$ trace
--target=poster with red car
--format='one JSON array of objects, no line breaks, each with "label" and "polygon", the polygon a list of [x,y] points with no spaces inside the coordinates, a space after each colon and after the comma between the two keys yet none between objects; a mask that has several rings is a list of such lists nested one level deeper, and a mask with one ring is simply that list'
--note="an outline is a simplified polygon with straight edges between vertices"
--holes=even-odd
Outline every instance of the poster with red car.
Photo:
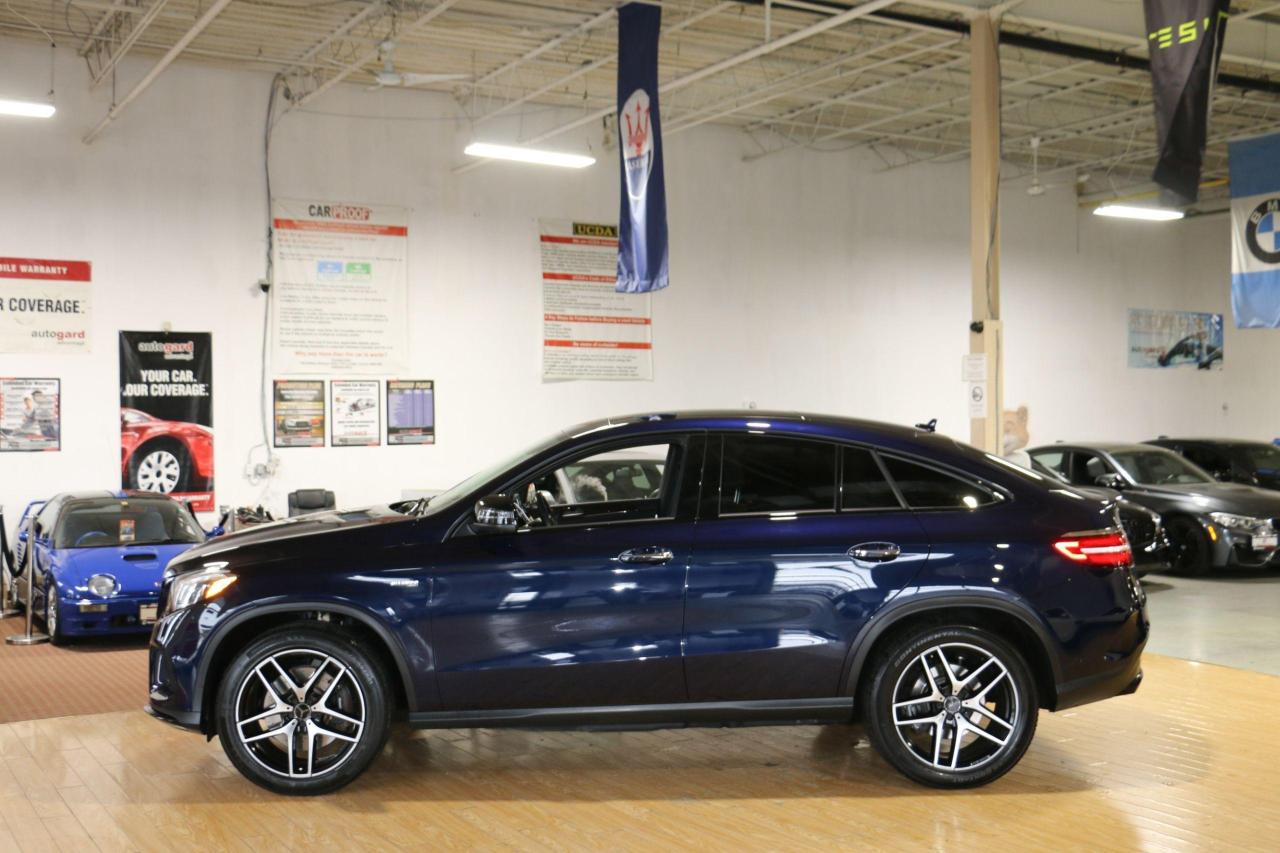
[{"label": "poster with red car", "polygon": [[214,510],[211,334],[206,332],[119,332],[121,448],[122,488],[162,493],[191,503],[198,512]]}]

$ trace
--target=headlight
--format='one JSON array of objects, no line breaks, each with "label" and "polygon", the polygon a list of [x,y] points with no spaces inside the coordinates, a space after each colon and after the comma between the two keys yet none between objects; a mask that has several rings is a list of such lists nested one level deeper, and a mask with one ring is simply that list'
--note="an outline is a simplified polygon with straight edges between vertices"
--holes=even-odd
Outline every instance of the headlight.
[{"label": "headlight", "polygon": [[96,574],[89,578],[87,586],[94,595],[105,598],[114,595],[118,589],[118,584],[115,578],[107,574]]},{"label": "headlight", "polygon": [[168,606],[169,611],[182,609],[203,600],[209,600],[220,594],[236,580],[236,576],[220,568],[211,568],[206,563],[206,567],[198,571],[178,576],[173,582],[170,592]]},{"label": "headlight", "polygon": [[1214,512],[1209,514],[1210,518],[1219,525],[1230,530],[1250,533],[1271,532],[1272,526],[1270,519],[1260,518],[1221,512]]}]

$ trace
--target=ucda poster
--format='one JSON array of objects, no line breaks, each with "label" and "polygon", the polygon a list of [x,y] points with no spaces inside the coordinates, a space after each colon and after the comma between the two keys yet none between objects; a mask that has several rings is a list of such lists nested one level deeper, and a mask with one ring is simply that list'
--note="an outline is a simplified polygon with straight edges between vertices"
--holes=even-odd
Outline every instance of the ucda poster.
[{"label": "ucda poster", "polygon": [[204,332],[121,332],[119,342],[122,487],[157,492],[191,502],[197,511],[214,510],[211,334]]}]

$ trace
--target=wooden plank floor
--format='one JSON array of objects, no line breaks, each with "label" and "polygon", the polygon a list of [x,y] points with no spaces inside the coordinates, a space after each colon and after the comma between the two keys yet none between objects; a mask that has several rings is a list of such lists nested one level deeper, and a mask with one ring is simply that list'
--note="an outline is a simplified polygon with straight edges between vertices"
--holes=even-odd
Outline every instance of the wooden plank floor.
[{"label": "wooden plank floor", "polygon": [[1059,714],[1042,714],[1038,736],[1020,766],[993,786],[966,792],[939,792],[908,784],[874,755],[856,729],[845,727],[701,729],[630,733],[399,730],[371,772],[339,794],[305,800],[272,796],[239,778],[216,744],[157,723],[136,711],[0,724],[0,851],[171,850],[417,849],[616,850],[846,849],[921,850],[1065,849],[1130,850],[1278,849],[1280,806],[1276,777],[1280,751],[1273,724],[1280,701],[1280,677],[1154,656],[1147,656],[1147,679],[1139,693]]}]

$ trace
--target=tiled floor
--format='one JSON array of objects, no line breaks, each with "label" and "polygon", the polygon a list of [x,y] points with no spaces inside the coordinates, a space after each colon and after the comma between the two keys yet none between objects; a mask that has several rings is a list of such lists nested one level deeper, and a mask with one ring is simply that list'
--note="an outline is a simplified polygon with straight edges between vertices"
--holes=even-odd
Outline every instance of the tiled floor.
[{"label": "tiled floor", "polygon": [[1185,578],[1166,575],[1150,575],[1142,581],[1149,594],[1149,608],[1153,628],[1147,651],[1166,655],[1248,669],[1280,676],[1280,571],[1271,570],[1266,572],[1225,573],[1199,578]]},{"label": "tiled floor", "polygon": [[0,725],[0,850],[160,850],[427,849],[602,850],[881,849],[1274,850],[1280,827],[1274,781],[1280,742],[1263,731],[1280,698],[1280,677],[1153,656],[1140,692],[1060,714],[1042,713],[1038,736],[1019,767],[994,785],[966,792],[940,792],[910,784],[890,770],[849,727],[698,729],[634,733],[476,731],[398,732],[370,773],[337,795],[307,799],[276,797],[252,786],[231,769],[216,742],[166,727],[135,711]]}]

